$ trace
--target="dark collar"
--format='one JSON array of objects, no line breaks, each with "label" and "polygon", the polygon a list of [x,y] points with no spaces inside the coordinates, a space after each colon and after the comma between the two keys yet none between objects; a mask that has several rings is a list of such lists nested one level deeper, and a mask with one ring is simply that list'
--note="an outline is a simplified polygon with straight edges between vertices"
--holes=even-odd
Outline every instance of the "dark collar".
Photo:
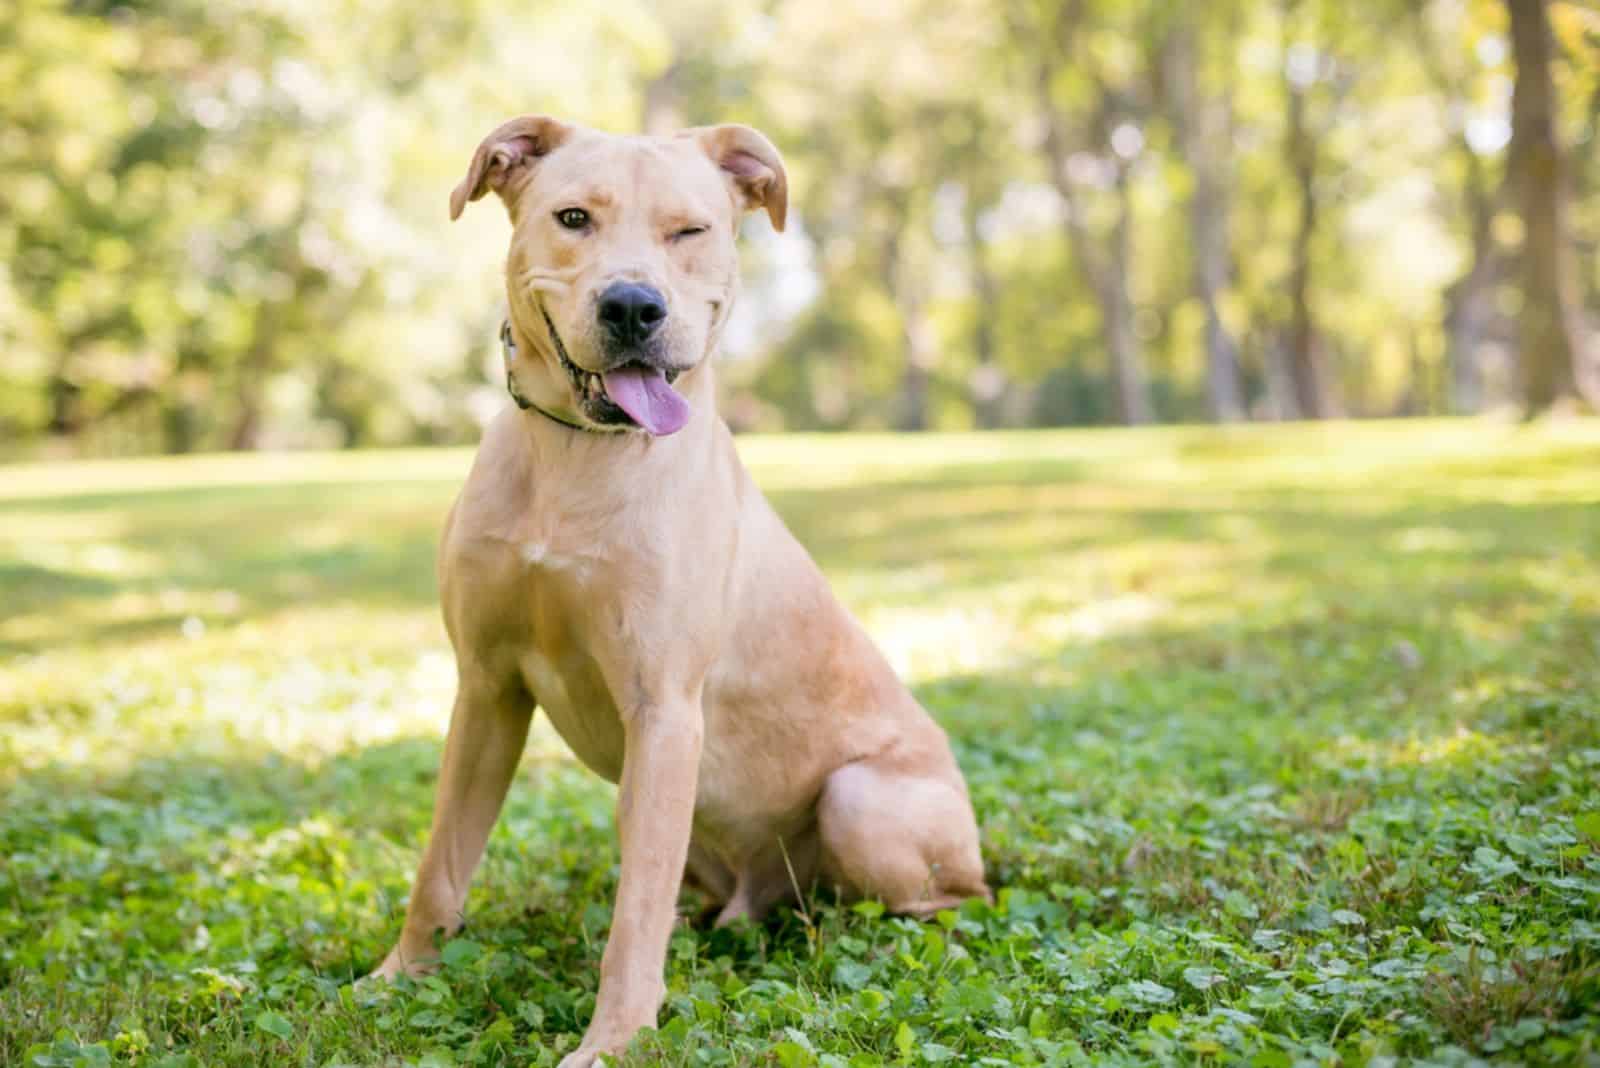
[{"label": "dark collar", "polygon": [[[594,428],[566,419],[532,403],[521,394],[514,377],[512,366],[517,350],[510,322],[508,318],[502,322],[500,333],[506,370],[506,380],[508,392],[516,405],[523,411],[532,410],[552,421],[568,428],[585,432],[597,432]],[[552,338],[556,336],[546,314],[547,326],[550,326]]]}]

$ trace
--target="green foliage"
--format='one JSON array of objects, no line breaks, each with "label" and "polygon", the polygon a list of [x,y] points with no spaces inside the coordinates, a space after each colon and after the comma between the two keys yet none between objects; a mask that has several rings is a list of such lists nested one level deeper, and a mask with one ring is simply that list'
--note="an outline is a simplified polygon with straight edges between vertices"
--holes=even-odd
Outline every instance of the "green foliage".
[{"label": "green foliage", "polygon": [[[763,486],[952,737],[971,786],[998,899],[917,923],[816,893],[763,926],[675,932],[660,1032],[644,1037],[626,1063],[799,1065],[1032,1064],[1581,1064],[1600,1056],[1600,707],[1600,500],[1595,499],[1596,429],[1410,426],[873,438],[746,438],[741,446]],[[425,830],[453,674],[430,579],[435,531],[468,459],[462,452],[365,452],[12,468],[0,489],[0,857],[0,1062],[7,1065],[554,1064],[590,1014],[616,877],[610,788],[576,766],[541,721],[475,887],[466,933],[444,945],[441,974],[388,987],[359,982],[393,940]]]},{"label": "green foliage", "polygon": [[[24,0],[0,24],[0,117],[9,132],[0,142],[0,294],[0,425],[11,437],[44,431],[76,437],[90,451],[247,447],[460,438],[473,426],[471,390],[486,385],[469,340],[494,314],[496,242],[454,234],[456,253],[441,255],[444,199],[482,133],[512,108],[558,107],[550,81],[528,72],[538,58],[572,41],[529,45],[531,26],[503,27],[512,15],[475,2],[442,6],[410,0],[373,9],[355,2],[261,5],[237,0],[94,4]],[[583,75],[560,67],[563,96],[598,122],[616,121],[612,104],[583,92]],[[461,99],[475,101],[462,127]]]},{"label": "green foliage", "polygon": [[[741,426],[807,428],[1095,423],[1116,419],[1101,282],[1125,282],[1125,319],[1159,419],[1207,419],[1208,360],[1191,208],[1202,164],[1214,173],[1220,239],[1217,315],[1239,351],[1241,394],[1253,413],[1279,415],[1301,201],[1287,140],[1287,68],[1305,79],[1305,122],[1313,137],[1310,305],[1321,350],[1352,414],[1476,410],[1509,396],[1516,293],[1502,264],[1521,234],[1500,187],[1510,65],[1498,0],[1227,2],[1195,6],[1079,0],[894,0],[817,15],[806,3],[392,2],[253,3],[248,0],[11,0],[0,22],[0,430],[5,453],[33,452],[47,435],[83,454],[464,441],[500,396],[490,348],[502,298],[503,219],[487,205],[450,228],[442,204],[480,136],[508,114],[543,110],[619,130],[733,120],[761,125],[782,145],[792,173],[793,227],[780,239],[755,220],[747,241],[746,316],[730,334],[729,411]],[[1571,147],[1571,239],[1581,253],[1600,240],[1600,167],[1594,141],[1600,86],[1594,19],[1579,3],[1551,4],[1562,141]],[[1600,303],[1600,257],[1582,256],[1574,290],[1589,309]],[[1447,321],[1464,307],[1475,314],[1471,361]],[[1479,259],[1495,267],[1461,290]]]}]

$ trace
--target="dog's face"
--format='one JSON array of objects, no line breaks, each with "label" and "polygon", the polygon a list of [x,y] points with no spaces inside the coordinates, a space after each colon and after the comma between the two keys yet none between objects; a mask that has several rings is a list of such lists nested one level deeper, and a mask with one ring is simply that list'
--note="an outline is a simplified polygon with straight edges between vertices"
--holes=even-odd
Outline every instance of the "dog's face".
[{"label": "dog's face", "polygon": [[688,404],[672,384],[708,359],[731,309],[738,283],[736,236],[742,212],[763,207],[781,231],[786,209],[786,179],[779,155],[764,135],[737,125],[693,129],[668,137],[616,137],[539,116],[523,116],[501,125],[480,144],[465,178],[451,196],[452,218],[491,189],[504,200],[514,228],[507,268],[508,293],[517,344],[511,373],[521,391],[534,403],[599,428],[671,434],[688,421]]}]

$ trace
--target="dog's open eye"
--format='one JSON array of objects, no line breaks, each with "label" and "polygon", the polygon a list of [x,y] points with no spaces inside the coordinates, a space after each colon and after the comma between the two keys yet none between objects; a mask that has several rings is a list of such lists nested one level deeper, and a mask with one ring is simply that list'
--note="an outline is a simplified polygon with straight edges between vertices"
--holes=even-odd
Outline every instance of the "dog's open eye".
[{"label": "dog's open eye", "polygon": [[566,208],[555,213],[555,217],[562,226],[568,229],[576,230],[585,228],[590,223],[590,216],[588,212],[579,208]]},{"label": "dog's open eye", "polygon": [[673,233],[671,238],[675,241],[681,240],[702,234],[707,232],[709,227],[702,225],[696,225],[683,228]]}]

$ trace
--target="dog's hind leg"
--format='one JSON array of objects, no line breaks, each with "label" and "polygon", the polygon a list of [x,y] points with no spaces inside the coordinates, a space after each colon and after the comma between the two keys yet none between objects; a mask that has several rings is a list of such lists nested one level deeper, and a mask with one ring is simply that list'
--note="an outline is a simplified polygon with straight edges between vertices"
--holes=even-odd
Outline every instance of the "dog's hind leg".
[{"label": "dog's hind leg", "polygon": [[463,680],[457,694],[441,766],[430,838],[414,883],[400,940],[374,973],[388,979],[400,973],[415,974],[428,970],[436,961],[435,932],[451,933],[460,928],[469,881],[479,862],[523,750],[535,702],[518,684],[497,689]]},{"label": "dog's hind leg", "polygon": [[984,876],[974,815],[953,763],[947,756],[932,767],[907,767],[904,762],[882,757],[853,762],[833,772],[827,780],[818,807],[824,879],[833,881],[847,897],[875,897],[896,913],[927,916],[973,897],[990,898]]}]

